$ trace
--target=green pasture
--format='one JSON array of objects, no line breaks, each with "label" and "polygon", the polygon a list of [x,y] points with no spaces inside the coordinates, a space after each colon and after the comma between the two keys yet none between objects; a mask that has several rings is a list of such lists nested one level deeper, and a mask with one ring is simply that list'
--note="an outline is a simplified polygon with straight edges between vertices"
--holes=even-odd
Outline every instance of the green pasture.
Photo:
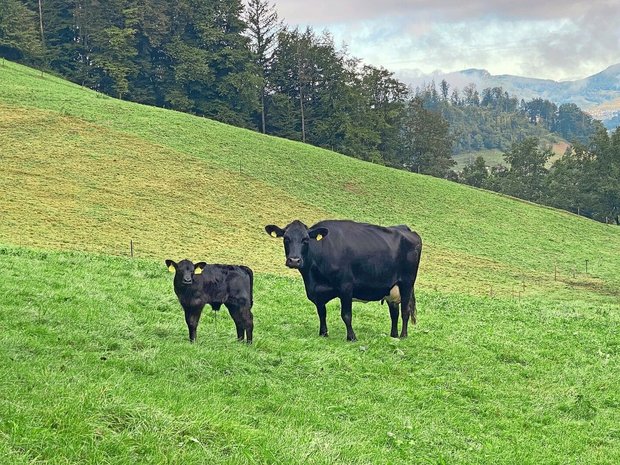
[{"label": "green pasture", "polygon": [[195,346],[188,343],[181,309],[172,292],[171,277],[160,262],[75,253],[37,252],[4,246],[0,251],[1,312],[0,335],[0,453],[6,463],[120,463],[288,463],[295,464],[460,463],[615,463],[620,459],[619,320],[616,306],[448,295],[428,290],[419,291],[419,324],[407,340],[390,339],[388,308],[377,303],[354,304],[354,324],[360,342],[347,343],[336,303],[328,306],[329,339],[317,337],[318,321],[298,279],[264,274],[257,275],[255,295],[255,344],[236,343],[232,321],[223,311],[216,316],[205,310]]},{"label": "green pasture", "polygon": [[[132,464],[136,463],[323,464],[519,464],[616,463],[620,461],[619,319],[620,301],[620,229],[562,212],[450,182],[378,166],[299,143],[269,137],[186,114],[119,101],[14,63],[0,62],[0,464]],[[318,338],[318,319],[298,274],[285,269],[282,243],[264,234],[264,224],[284,225],[297,217],[309,225],[322,218],[346,218],[382,224],[407,224],[422,235],[424,246],[417,289],[419,323],[405,341],[389,338],[389,310],[378,303],[354,304],[353,322],[359,341],[347,344],[337,300],[328,305],[329,338]],[[188,344],[185,323],[163,260],[186,258],[250,265],[256,272],[254,345],[236,343],[233,324],[225,311],[204,313],[195,345]]]}]

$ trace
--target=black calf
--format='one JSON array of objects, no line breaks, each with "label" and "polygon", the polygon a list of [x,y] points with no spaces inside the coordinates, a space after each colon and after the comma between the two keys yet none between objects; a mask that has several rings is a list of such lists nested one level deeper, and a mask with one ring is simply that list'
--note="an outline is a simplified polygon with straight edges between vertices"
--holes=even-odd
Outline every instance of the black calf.
[{"label": "black calf", "polygon": [[174,290],[185,313],[185,317],[189,332],[190,341],[194,342],[196,338],[196,331],[203,308],[207,303],[215,310],[219,310],[222,304],[226,306],[236,326],[237,337],[240,342],[246,339],[248,343],[252,343],[253,323],[253,316],[251,309],[253,302],[253,273],[251,269],[244,266],[222,265],[215,264],[211,265],[201,262],[194,264],[189,260],[182,260],[178,264],[171,260],[165,260],[166,264],[171,272],[175,272],[174,283]]}]

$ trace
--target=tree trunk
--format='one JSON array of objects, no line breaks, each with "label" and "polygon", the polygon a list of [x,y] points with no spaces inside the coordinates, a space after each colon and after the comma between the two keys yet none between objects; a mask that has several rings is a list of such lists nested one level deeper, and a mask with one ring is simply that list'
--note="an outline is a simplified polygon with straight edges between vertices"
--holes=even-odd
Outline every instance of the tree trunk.
[{"label": "tree trunk", "polygon": [[42,9],[42,0],[38,0],[39,15],[40,25],[40,31],[42,44],[45,45],[44,30],[43,22]]},{"label": "tree trunk", "polygon": [[302,138],[302,142],[306,143],[305,128],[305,117],[304,112],[303,97],[303,93],[300,85],[300,100],[301,120]]},{"label": "tree trunk", "polygon": [[266,132],[265,111],[265,94],[264,96],[265,90],[266,89],[262,88],[261,93],[261,115],[262,129],[262,133],[265,134]]}]

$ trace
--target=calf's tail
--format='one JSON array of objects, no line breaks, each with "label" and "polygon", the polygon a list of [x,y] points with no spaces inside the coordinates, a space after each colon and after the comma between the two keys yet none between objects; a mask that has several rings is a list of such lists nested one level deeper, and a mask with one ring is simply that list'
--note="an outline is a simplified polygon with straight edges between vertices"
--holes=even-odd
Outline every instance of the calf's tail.
[{"label": "calf's tail", "polygon": [[250,281],[250,296],[251,300],[250,303],[251,307],[253,304],[253,272],[250,267],[245,266],[241,266],[242,269],[249,275]]}]

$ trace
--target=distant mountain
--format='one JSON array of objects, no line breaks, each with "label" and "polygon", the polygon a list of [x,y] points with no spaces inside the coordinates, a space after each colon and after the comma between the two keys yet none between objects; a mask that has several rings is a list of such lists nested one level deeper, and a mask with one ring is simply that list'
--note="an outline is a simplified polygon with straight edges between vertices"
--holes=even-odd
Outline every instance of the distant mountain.
[{"label": "distant mountain", "polygon": [[415,88],[434,81],[437,85],[444,79],[454,88],[461,90],[467,85],[471,83],[475,84],[478,90],[490,87],[501,87],[509,93],[527,101],[538,97],[549,100],[557,104],[568,103],[574,103],[594,117],[601,120],[610,129],[618,127],[620,122],[620,63],[609,67],[599,73],[583,79],[572,81],[557,81],[546,79],[529,78],[510,75],[493,75],[483,69],[470,69],[449,73],[436,72],[424,75],[408,70],[402,70],[396,73],[399,79]]}]

